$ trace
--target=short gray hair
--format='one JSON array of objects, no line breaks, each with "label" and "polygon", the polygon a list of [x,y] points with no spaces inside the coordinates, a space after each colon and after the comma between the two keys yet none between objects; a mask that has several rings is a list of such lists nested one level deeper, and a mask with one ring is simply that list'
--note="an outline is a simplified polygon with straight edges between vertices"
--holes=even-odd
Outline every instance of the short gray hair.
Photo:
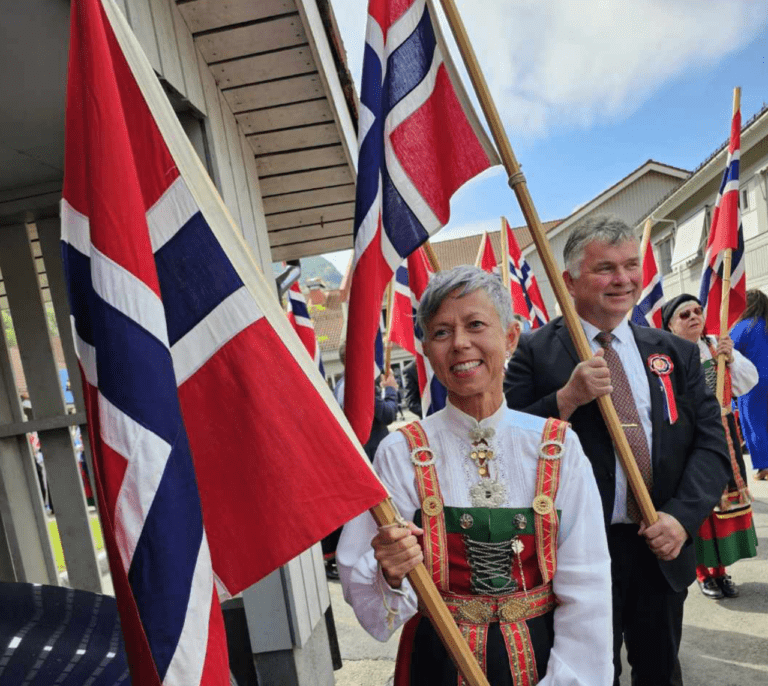
[{"label": "short gray hair", "polygon": [[513,320],[513,313],[510,293],[504,286],[499,276],[486,272],[479,268],[468,265],[461,265],[448,270],[439,272],[432,277],[421,298],[416,316],[416,322],[426,337],[427,324],[436,313],[442,304],[445,298],[458,289],[461,289],[458,297],[463,297],[481,289],[485,291],[491,300],[499,317],[504,331],[508,330]]},{"label": "short gray hair", "polygon": [[598,216],[588,219],[577,225],[568,237],[564,248],[563,255],[565,266],[571,277],[576,278],[580,276],[581,265],[587,245],[595,241],[599,241],[615,245],[631,240],[637,241],[637,237],[632,229],[624,221],[613,216]]}]

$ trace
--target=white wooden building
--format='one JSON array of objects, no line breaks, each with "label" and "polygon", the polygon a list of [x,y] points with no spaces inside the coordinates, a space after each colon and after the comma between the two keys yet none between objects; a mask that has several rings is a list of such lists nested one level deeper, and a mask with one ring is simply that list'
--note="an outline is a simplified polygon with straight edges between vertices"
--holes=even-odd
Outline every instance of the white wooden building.
[{"label": "white wooden building", "polygon": [[[698,295],[704,255],[710,228],[713,209],[725,168],[728,145],[727,141],[708,157],[685,182],[665,197],[636,224],[639,233],[649,217],[653,223],[651,240],[662,277],[665,298],[669,299],[684,292]],[[768,108],[764,108],[743,125],[741,136],[740,179],[739,198],[745,244],[747,288],[761,288],[768,293]],[[722,131],[728,132],[726,120]]]},{"label": "white wooden building", "polygon": [[[330,4],[320,0],[108,0],[123,11],[155,70],[189,138],[205,164],[263,273],[272,275],[272,262],[351,247],[356,155],[356,99]],[[63,180],[64,118],[70,1],[66,0],[28,0],[3,4],[3,42],[0,48],[0,86],[4,95],[0,117],[0,309],[13,323],[13,337],[0,336],[0,580],[60,584],[97,592],[108,591],[111,585],[97,554],[74,451],[71,427],[81,426],[88,452],[86,423],[60,257],[58,208]],[[324,616],[330,604],[321,556],[317,547],[243,594],[259,683],[332,684],[333,677]],[[50,519],[43,505],[28,436],[33,430],[39,434],[66,565],[66,577],[57,570],[49,531]],[[46,311],[53,307],[74,397],[74,414],[66,410]],[[31,416],[24,415],[9,348],[17,345],[31,405]]]}]

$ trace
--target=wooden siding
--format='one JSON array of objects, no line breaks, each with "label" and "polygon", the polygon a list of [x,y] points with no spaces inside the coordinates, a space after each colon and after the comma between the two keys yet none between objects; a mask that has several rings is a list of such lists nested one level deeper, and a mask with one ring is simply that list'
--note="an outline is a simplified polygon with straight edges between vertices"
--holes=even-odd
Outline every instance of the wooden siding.
[{"label": "wooden siding", "polygon": [[[199,55],[200,70],[207,66],[209,74],[202,77],[211,126],[211,136],[217,159],[224,148],[216,112],[230,111],[255,162],[271,254],[261,261],[291,259],[351,247],[355,172],[348,149],[354,145],[354,131],[322,20],[314,0],[265,0],[261,2],[235,0],[223,4],[214,0],[189,0],[177,5],[192,32]],[[241,222],[243,205],[235,179],[219,164],[216,179],[228,205],[239,204]],[[210,103],[215,86],[222,92],[218,108]]]}]

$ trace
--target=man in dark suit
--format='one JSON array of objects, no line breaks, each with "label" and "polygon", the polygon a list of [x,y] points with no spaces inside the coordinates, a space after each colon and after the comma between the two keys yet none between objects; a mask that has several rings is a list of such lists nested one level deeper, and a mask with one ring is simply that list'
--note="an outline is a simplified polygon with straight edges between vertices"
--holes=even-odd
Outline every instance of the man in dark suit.
[{"label": "man in dark suit", "polygon": [[[621,644],[626,641],[633,686],[668,686],[683,684],[677,657],[682,630],[683,607],[688,587],[695,578],[693,535],[719,499],[727,479],[728,457],[718,404],[705,385],[697,347],[671,334],[628,323],[626,318],[641,293],[641,268],[638,243],[630,227],[618,220],[602,216],[575,227],[564,248],[565,281],[595,357],[580,362],[562,317],[521,338],[504,380],[508,406],[542,416],[553,416],[570,421],[590,459],[602,500],[612,561],[615,686],[619,684]],[[634,453],[649,490],[660,520],[648,527],[639,522],[638,512],[595,398],[611,393]],[[665,385],[672,393],[667,400]]]}]

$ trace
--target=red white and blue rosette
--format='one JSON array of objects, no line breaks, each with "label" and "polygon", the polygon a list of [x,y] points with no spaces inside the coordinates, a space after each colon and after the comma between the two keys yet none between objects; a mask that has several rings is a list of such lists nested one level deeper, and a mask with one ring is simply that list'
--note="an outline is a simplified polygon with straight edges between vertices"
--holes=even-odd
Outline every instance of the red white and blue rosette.
[{"label": "red white and blue rosette", "polygon": [[665,403],[665,412],[670,424],[674,424],[678,417],[677,409],[671,379],[671,372],[675,369],[671,359],[668,355],[660,353],[656,353],[649,356],[647,362],[650,369],[659,379]]}]

